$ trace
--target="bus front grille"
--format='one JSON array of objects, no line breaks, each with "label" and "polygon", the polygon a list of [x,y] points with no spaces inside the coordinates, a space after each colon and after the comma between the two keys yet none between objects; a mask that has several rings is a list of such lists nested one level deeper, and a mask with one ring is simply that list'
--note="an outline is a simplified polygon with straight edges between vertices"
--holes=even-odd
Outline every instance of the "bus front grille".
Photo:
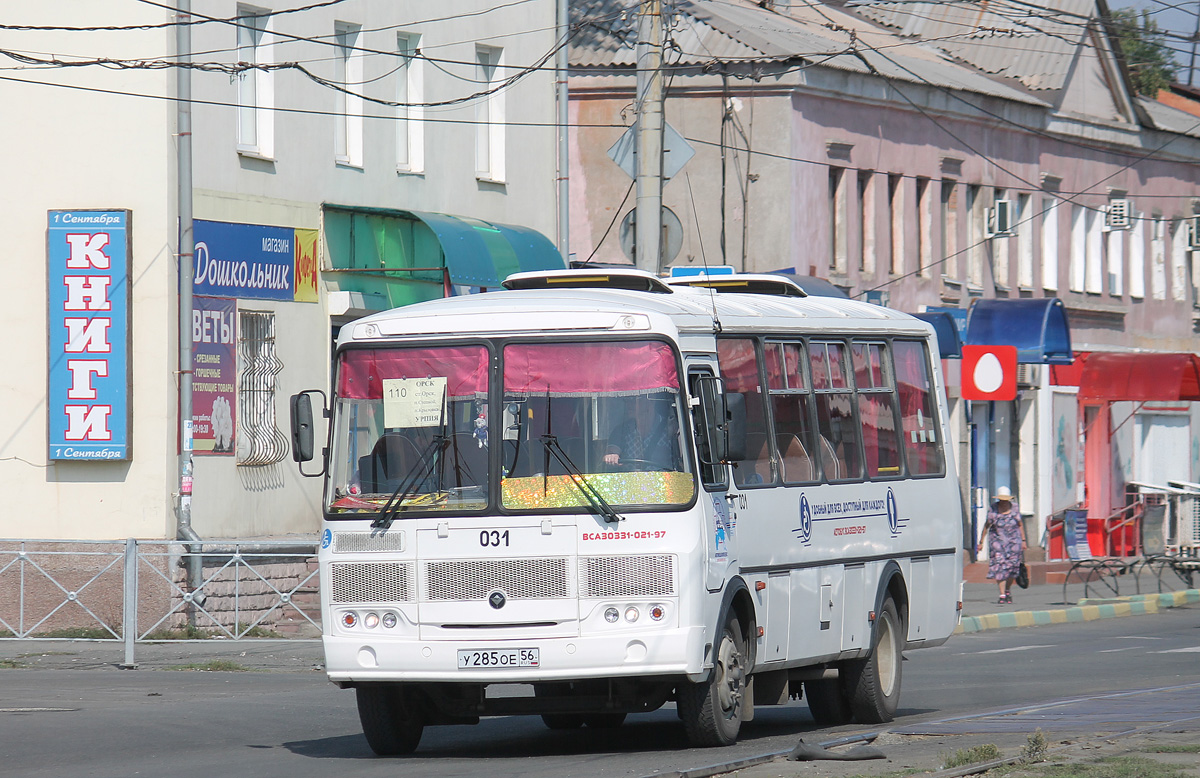
[{"label": "bus front grille", "polygon": [[330,566],[330,572],[333,603],[382,603],[410,601],[410,565],[405,563],[381,562],[377,563],[335,563]]},{"label": "bus front grille", "polygon": [[492,592],[500,590],[510,599],[563,599],[569,597],[568,567],[566,558],[544,558],[540,559],[509,559],[463,560],[430,562],[426,564],[426,600],[435,601],[486,600]]},{"label": "bus front grille", "polygon": [[652,597],[669,596],[675,593],[673,557],[668,555],[626,556],[580,557],[579,579],[581,596],[588,598],[605,598]]}]

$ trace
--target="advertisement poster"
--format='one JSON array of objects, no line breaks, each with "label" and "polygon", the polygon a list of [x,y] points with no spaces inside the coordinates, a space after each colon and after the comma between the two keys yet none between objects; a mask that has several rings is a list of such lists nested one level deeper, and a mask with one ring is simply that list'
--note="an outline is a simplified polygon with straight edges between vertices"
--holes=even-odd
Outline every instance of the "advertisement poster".
[{"label": "advertisement poster", "polygon": [[192,330],[193,352],[193,455],[233,455],[235,451],[237,366],[236,359],[236,337],[237,303],[236,299],[195,296],[193,300],[193,325]]},{"label": "advertisement poster", "polygon": [[1054,468],[1051,487],[1052,509],[1054,513],[1074,506],[1079,502],[1078,485],[1080,460],[1078,402],[1075,393],[1053,392],[1051,412]]},{"label": "advertisement poster", "polygon": [[48,458],[52,460],[114,461],[131,459],[130,422],[130,387],[131,379],[129,311],[130,210],[100,211],[49,211],[47,232]]},{"label": "advertisement poster", "polygon": [[194,220],[195,256],[194,295],[278,300],[285,301],[316,302],[317,252],[317,231],[256,225]]}]

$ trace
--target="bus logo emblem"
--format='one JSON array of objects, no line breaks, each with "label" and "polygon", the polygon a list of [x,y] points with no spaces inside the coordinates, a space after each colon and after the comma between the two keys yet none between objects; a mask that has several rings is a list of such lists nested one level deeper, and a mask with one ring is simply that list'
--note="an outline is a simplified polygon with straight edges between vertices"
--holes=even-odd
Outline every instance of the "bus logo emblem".
[{"label": "bus logo emblem", "polygon": [[498,610],[504,607],[506,603],[506,596],[500,591],[494,591],[489,595],[488,600],[491,607]]},{"label": "bus logo emblem", "polygon": [[812,515],[811,508],[805,494],[800,495],[799,512],[800,526],[793,530],[798,536],[801,542],[805,545],[809,545],[811,541],[812,519]]}]

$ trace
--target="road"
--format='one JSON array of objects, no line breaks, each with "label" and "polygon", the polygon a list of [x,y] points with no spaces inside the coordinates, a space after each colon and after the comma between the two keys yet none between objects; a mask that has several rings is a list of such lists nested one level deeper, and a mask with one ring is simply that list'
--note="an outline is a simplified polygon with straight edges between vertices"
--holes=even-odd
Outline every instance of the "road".
[{"label": "road", "polygon": [[[760,708],[735,747],[705,750],[688,748],[672,707],[630,718],[624,727],[613,731],[550,732],[535,717],[486,719],[476,727],[429,727],[415,756],[397,760],[375,759],[359,731],[353,692],[337,690],[319,672],[225,673],[142,670],[133,671],[0,669],[0,775],[18,777],[170,775],[179,778],[248,774],[288,778],[414,775],[431,776],[645,776],[790,749],[802,735],[809,742],[827,740],[857,728],[818,729],[801,701],[781,708]],[[896,727],[1047,701],[1124,690],[1173,686],[1200,681],[1200,608],[1187,607],[1147,616],[961,635],[940,648],[910,652],[904,666],[904,691]]]}]

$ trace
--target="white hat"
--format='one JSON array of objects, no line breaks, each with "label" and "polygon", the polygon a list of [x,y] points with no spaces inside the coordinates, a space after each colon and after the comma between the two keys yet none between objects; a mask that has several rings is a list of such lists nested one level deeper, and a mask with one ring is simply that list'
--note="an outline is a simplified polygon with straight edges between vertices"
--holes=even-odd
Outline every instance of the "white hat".
[{"label": "white hat", "polygon": [[996,501],[1011,501],[1013,497],[1012,493],[1007,486],[1002,486],[997,488],[994,497]]}]

